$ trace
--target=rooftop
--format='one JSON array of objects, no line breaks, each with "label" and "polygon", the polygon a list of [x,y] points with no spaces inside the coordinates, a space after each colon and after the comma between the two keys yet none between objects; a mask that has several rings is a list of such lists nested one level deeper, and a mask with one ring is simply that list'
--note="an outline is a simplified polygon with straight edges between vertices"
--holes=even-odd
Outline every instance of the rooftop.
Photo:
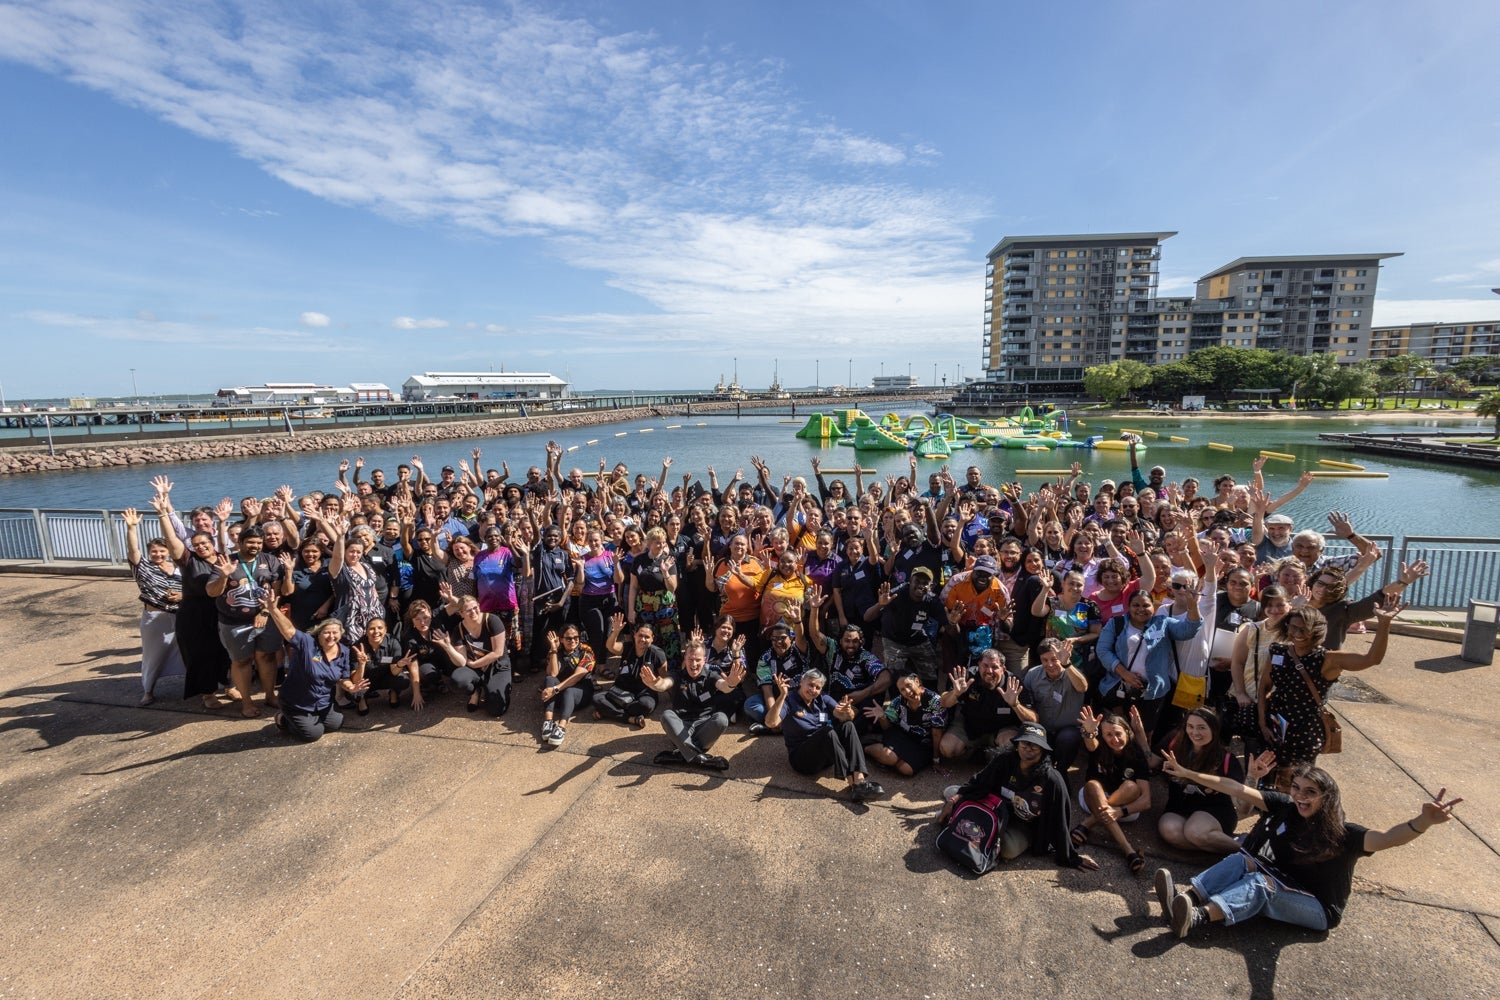
[{"label": "rooftop", "polygon": [[1290,265],[1309,264],[1339,266],[1353,266],[1361,263],[1365,264],[1404,255],[1400,252],[1380,253],[1241,257],[1201,277],[1200,281],[1252,268],[1273,267],[1280,265]]},{"label": "rooftop", "polygon": [[1176,235],[1176,231],[1156,232],[1012,236],[1005,237],[989,252],[988,257],[993,258],[1008,249],[1022,249],[1036,247],[1063,246],[1092,248],[1096,247],[1141,244],[1153,244]]}]

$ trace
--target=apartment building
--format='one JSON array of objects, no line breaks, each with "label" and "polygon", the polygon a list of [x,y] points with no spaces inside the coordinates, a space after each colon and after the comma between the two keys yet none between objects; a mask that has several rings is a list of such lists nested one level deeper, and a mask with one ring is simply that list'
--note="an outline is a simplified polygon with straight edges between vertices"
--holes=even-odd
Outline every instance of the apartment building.
[{"label": "apartment building", "polygon": [[1207,321],[1190,338],[1190,349],[1221,345],[1283,350],[1296,354],[1330,353],[1346,364],[1369,357],[1371,321],[1381,261],[1401,254],[1381,253],[1353,255],[1310,255],[1240,258],[1197,280],[1196,300],[1223,304],[1223,319],[1217,332]]},{"label": "apartment building", "polygon": [[988,254],[983,348],[987,377],[993,381],[1031,383],[1062,389],[1079,385],[1085,368],[1125,358],[1152,364],[1179,360],[1204,347],[1225,346],[1333,354],[1346,364],[1371,356],[1370,324],[1381,262],[1399,253],[1242,257],[1198,279],[1195,297],[1156,297],[1161,243],[1175,232],[1006,237]]},{"label": "apartment building", "polygon": [[1161,242],[1176,232],[1006,237],[988,255],[984,325],[983,362],[991,379],[1015,382],[1081,382],[1083,369],[1123,356],[1127,317],[1135,303],[1148,302],[1156,296]]},{"label": "apartment building", "polygon": [[1410,354],[1427,359],[1439,366],[1470,356],[1487,356],[1500,359],[1500,323],[1493,321],[1450,323],[1428,322],[1399,326],[1379,327],[1371,329],[1369,357],[1378,359]]}]

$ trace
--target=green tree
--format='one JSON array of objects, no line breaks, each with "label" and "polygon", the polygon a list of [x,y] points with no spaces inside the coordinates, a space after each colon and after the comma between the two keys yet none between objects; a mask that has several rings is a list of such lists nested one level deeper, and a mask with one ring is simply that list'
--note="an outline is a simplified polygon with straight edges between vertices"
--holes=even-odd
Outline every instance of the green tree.
[{"label": "green tree", "polygon": [[1472,355],[1455,360],[1446,367],[1446,372],[1475,383],[1484,382],[1492,382],[1495,373],[1500,367],[1500,358],[1490,355]]},{"label": "green tree", "polygon": [[1084,385],[1087,393],[1104,399],[1111,407],[1135,390],[1151,384],[1152,378],[1151,369],[1143,363],[1126,359],[1088,368],[1084,373]]},{"label": "green tree", "polygon": [[1495,437],[1500,440],[1500,391],[1493,391],[1480,398],[1476,407],[1476,414],[1482,417],[1492,417],[1495,421]]}]

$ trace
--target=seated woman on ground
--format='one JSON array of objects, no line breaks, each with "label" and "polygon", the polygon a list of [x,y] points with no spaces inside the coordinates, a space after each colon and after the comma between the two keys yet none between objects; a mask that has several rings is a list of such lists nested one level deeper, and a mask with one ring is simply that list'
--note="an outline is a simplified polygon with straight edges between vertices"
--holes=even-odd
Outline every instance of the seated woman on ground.
[{"label": "seated woman on ground", "polygon": [[[1165,841],[1175,847],[1220,854],[1232,853],[1239,848],[1234,832],[1240,818],[1233,798],[1208,787],[1169,775],[1167,802],[1158,823],[1158,831]],[[1165,754],[1181,761],[1184,767],[1196,773],[1211,774],[1240,784],[1246,779],[1240,761],[1226,747],[1217,714],[1206,706],[1188,711],[1182,727],[1169,737],[1163,747]]]},{"label": "seated woman on ground", "polygon": [[[399,706],[400,694],[410,688],[413,693],[414,707],[421,708],[420,684],[413,686],[413,676],[419,676],[414,655],[403,652],[401,644],[388,630],[384,618],[377,618],[369,622],[361,639],[352,646],[352,651],[362,652],[366,659],[365,675],[371,691],[386,691],[389,707]],[[366,696],[362,695],[356,700],[356,711],[362,716],[369,712]]]},{"label": "seated woman on ground", "polygon": [[439,687],[444,664],[449,663],[445,653],[434,638],[434,620],[432,610],[426,601],[416,598],[407,608],[401,631],[403,655],[412,658],[421,683],[413,692],[412,705],[413,711],[424,707],[426,697],[436,693]]},{"label": "seated woman on ground", "polygon": [[1124,855],[1132,874],[1139,874],[1144,868],[1144,856],[1135,849],[1121,827],[1122,823],[1135,821],[1151,807],[1150,765],[1146,753],[1124,717],[1117,714],[1096,715],[1087,705],[1079,716],[1084,748],[1090,753],[1084,784],[1077,797],[1085,818],[1071,829],[1070,838],[1075,848],[1080,848],[1087,842],[1091,829],[1103,826]]},{"label": "seated woman on ground", "polygon": [[541,730],[543,740],[552,747],[561,746],[565,740],[567,724],[582,703],[592,703],[594,693],[593,674],[596,665],[593,651],[581,641],[581,631],[578,625],[565,625],[561,634],[549,631],[546,635],[548,653],[542,689],[544,708]]},{"label": "seated woman on ground", "polygon": [[[1410,843],[1433,826],[1447,821],[1460,799],[1444,800],[1446,788],[1423,804],[1417,816],[1379,832],[1345,820],[1338,785],[1326,771],[1309,764],[1299,765],[1291,775],[1291,795],[1254,788],[1220,776],[1193,772],[1168,753],[1165,765],[1167,775],[1191,781],[1245,802],[1265,814],[1240,849],[1192,879],[1187,890],[1179,893],[1169,869],[1156,872],[1155,891],[1176,936],[1181,938],[1210,923],[1239,924],[1258,915],[1318,931],[1339,926],[1351,894],[1353,869],[1358,860],[1375,852]],[[1251,764],[1251,780],[1268,772],[1275,762],[1269,751]]]},{"label": "seated woman on ground", "polygon": [[880,741],[866,748],[869,757],[909,778],[930,764],[941,767],[940,745],[948,718],[937,692],[926,689],[916,672],[907,672],[896,683],[897,696],[882,706],[868,706],[864,711],[880,730]]},{"label": "seated woman on ground", "polygon": [[[453,603],[458,613],[458,623],[451,634],[442,630],[433,630],[432,639],[445,653],[451,664],[450,683],[467,697],[466,710],[474,713],[483,705],[495,716],[503,715],[509,708],[512,673],[506,649],[507,633],[498,615],[482,613],[477,597],[467,594]],[[443,589],[446,598],[449,592],[445,583]]]},{"label": "seated woman on ground", "polygon": [[658,680],[667,676],[667,659],[664,651],[654,644],[654,629],[649,623],[641,623],[636,626],[629,641],[622,644],[620,635],[625,626],[624,616],[618,613],[611,618],[611,629],[605,643],[605,651],[615,659],[595,671],[595,692],[592,699],[595,720],[601,719],[607,715],[640,730],[656,707],[655,685]]},{"label": "seated woman on ground", "polygon": [[343,726],[343,716],[333,706],[333,693],[336,686],[350,695],[361,695],[369,686],[368,679],[352,677],[350,651],[341,644],[343,625],[333,618],[316,625],[311,634],[297,630],[279,606],[275,595],[266,589],[260,597],[271,624],[287,643],[286,676],[280,688],[276,725],[281,732],[304,742],[312,742]]}]

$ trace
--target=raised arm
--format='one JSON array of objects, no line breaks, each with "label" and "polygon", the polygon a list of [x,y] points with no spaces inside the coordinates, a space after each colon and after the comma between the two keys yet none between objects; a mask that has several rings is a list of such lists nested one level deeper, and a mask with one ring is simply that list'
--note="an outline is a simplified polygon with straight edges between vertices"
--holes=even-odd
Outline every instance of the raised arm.
[{"label": "raised arm", "polygon": [[1433,826],[1448,822],[1455,806],[1464,800],[1458,797],[1444,802],[1447,790],[1445,786],[1429,801],[1424,802],[1417,816],[1383,831],[1367,830],[1363,845],[1364,850],[1372,853],[1406,844],[1414,840]]},{"label": "raised arm", "polygon": [[1224,776],[1199,773],[1190,770],[1178,762],[1173,751],[1167,749],[1162,756],[1164,773],[1172,777],[1182,778],[1245,802],[1254,808],[1262,810],[1266,809],[1266,802],[1259,790]]}]

